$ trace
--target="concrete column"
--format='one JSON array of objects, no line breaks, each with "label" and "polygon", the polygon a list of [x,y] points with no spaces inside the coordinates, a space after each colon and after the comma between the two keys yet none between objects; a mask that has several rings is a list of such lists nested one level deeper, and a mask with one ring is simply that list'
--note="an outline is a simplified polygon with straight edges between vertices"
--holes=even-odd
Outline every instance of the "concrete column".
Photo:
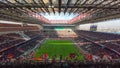
[{"label": "concrete column", "polygon": [[76,25],[75,26],[75,30],[79,30],[79,24],[78,24]]}]

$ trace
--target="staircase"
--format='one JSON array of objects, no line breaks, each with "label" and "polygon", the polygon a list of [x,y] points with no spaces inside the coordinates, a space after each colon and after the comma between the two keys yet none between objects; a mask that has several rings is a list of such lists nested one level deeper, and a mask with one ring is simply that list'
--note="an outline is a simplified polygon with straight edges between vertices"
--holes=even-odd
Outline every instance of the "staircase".
[{"label": "staircase", "polygon": [[22,32],[19,32],[19,36],[20,35],[26,40],[32,39],[31,38]]}]

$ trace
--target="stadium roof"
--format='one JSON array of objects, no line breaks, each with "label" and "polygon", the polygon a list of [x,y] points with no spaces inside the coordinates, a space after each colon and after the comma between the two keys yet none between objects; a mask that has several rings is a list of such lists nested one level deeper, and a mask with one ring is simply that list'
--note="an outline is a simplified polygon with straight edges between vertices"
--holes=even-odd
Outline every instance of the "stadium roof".
[{"label": "stadium roof", "polygon": [[47,13],[49,13],[47,14],[53,13],[55,14],[56,12],[61,13],[67,14],[66,13],[72,14],[76,14],[76,13],[79,15],[70,20],[55,20],[54,22],[58,24],[62,24],[60,23],[62,22],[66,24],[82,24],[92,22],[104,20],[109,19],[119,18],[120,16],[120,0],[0,0],[0,17],[1,15],[0,19],[4,19],[18,21],[29,23],[34,23],[43,24],[47,23],[48,24],[52,24],[53,20],[52,21],[48,19],[41,15],[42,12],[42,14]]}]

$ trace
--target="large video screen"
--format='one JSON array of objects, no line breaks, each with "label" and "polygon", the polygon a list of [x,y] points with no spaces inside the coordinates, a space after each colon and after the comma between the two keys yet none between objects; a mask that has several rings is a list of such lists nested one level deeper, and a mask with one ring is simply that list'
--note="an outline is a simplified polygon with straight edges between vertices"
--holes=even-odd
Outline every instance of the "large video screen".
[{"label": "large video screen", "polygon": [[97,29],[97,25],[91,25],[90,27],[90,31],[96,31]]}]

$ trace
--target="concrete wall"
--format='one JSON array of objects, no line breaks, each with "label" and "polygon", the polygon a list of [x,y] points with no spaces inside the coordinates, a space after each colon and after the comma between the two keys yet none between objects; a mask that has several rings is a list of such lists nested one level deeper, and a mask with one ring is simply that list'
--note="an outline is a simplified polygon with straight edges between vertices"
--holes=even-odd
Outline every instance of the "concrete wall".
[{"label": "concrete wall", "polygon": [[79,30],[90,30],[90,26],[93,25],[97,25],[97,31],[104,32],[119,32],[120,30],[120,19],[112,19],[114,20],[109,20],[100,22],[92,23],[87,24],[79,25]]}]

